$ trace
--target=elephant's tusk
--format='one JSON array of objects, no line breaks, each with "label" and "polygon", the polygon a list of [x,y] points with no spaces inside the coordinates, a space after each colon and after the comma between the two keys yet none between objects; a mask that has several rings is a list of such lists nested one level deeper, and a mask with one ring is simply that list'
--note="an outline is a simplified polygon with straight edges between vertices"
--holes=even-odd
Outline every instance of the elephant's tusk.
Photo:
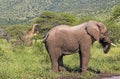
[{"label": "elephant's tusk", "polygon": [[34,33],[33,36],[34,34],[34,36],[38,34]]},{"label": "elephant's tusk", "polygon": [[116,44],[112,43],[110,44],[113,46],[118,46]]}]

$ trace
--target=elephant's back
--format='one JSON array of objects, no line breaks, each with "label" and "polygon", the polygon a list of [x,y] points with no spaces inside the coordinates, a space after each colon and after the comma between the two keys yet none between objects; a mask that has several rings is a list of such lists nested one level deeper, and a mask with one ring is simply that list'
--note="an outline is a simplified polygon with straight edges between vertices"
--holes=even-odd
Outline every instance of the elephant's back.
[{"label": "elephant's back", "polygon": [[70,26],[66,25],[60,25],[58,26],[57,26],[53,28],[49,31],[49,34],[52,34],[50,35],[54,34],[66,32],[70,31],[72,28]]},{"label": "elephant's back", "polygon": [[87,24],[87,22],[83,23],[79,25],[73,26],[72,29],[75,30],[84,30],[86,28]]},{"label": "elephant's back", "polygon": [[[49,35],[47,40],[50,41],[59,42],[58,41],[59,40],[63,40],[65,36],[66,39],[66,36],[71,35],[69,34],[71,31],[70,32],[71,28],[72,27],[65,25],[60,25],[58,26],[57,26],[51,29],[48,33]],[[57,40],[57,41],[56,41],[56,40]]]},{"label": "elephant's back", "polygon": [[71,29],[71,27],[67,25],[60,25],[58,26],[57,26],[52,29],[51,30],[51,31],[54,30],[56,31],[65,30]]}]

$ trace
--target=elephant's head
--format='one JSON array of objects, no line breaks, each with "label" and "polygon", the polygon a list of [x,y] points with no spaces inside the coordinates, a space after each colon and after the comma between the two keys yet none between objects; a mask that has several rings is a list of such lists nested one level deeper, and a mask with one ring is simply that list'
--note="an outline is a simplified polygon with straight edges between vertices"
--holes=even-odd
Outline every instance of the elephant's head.
[{"label": "elephant's head", "polygon": [[110,50],[111,46],[111,42],[109,37],[107,29],[103,23],[94,21],[89,21],[86,27],[86,29],[88,33],[92,38],[100,43],[103,47],[104,53],[106,53]]}]

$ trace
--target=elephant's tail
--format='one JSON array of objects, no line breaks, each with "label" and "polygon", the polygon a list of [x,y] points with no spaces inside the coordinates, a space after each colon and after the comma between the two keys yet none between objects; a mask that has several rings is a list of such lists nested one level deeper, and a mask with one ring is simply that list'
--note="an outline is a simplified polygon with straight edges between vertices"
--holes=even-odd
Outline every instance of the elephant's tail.
[{"label": "elephant's tail", "polygon": [[45,43],[49,35],[49,33],[47,33],[44,37],[42,41],[44,43]]}]

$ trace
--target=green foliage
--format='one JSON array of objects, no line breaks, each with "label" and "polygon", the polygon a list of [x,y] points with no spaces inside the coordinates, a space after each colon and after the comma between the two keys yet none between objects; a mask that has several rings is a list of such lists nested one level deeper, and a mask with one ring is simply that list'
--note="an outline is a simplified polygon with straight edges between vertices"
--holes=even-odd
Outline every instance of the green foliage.
[{"label": "green foliage", "polygon": [[120,31],[120,26],[116,23],[113,22],[109,24],[109,22],[107,26],[108,26],[109,34],[110,37],[112,42],[115,43],[119,43],[120,38],[120,34],[119,29]]},{"label": "green foliage", "polygon": [[[119,74],[119,68],[117,71],[116,68],[118,68],[120,65],[118,65],[119,61],[119,57],[116,55],[118,55],[118,51],[119,53],[120,51],[116,49],[119,49],[119,47],[112,47],[108,54],[105,55],[100,52],[103,52],[103,50],[101,49],[98,50],[92,49],[92,55],[91,60],[89,65],[90,67],[96,69],[94,70],[98,70],[102,72],[116,73],[118,72]],[[95,67],[92,67],[92,66],[93,62]],[[96,53],[93,52],[96,51]],[[116,70],[115,72],[113,71]]]},{"label": "green foliage", "polygon": [[85,17],[86,16],[83,16],[79,17],[79,24],[85,22],[87,22],[91,20],[100,21],[99,19],[93,16],[89,16]]},{"label": "green foliage", "polygon": [[44,12],[42,13],[41,13],[40,17],[36,18],[34,22],[35,23],[39,23],[41,28],[43,28],[50,27],[50,28],[54,26],[63,24],[70,25],[74,25],[78,22],[76,17],[74,15],[67,13],[62,13],[48,12]]},{"label": "green foliage", "polygon": [[26,20],[22,20],[14,19],[6,18],[8,19],[4,18],[0,18],[0,27],[1,27],[8,25],[19,24],[27,24],[30,23]]},{"label": "green foliage", "polygon": [[61,24],[72,25],[76,25],[78,22],[78,18],[74,15],[67,13],[61,13],[57,16],[59,16],[57,20],[59,20],[58,24],[60,25]]},{"label": "green foliage", "polygon": [[23,32],[24,33],[30,28],[32,28],[27,25],[24,25],[20,24],[19,25],[17,24],[18,25],[14,24],[14,25],[10,25],[6,27],[5,26],[5,30],[9,33],[8,34],[12,36],[12,38],[19,38],[22,34],[23,36]]},{"label": "green foliage", "polygon": [[[25,47],[25,46],[17,48],[13,51],[13,48],[12,48],[10,43],[6,43],[8,42],[5,40],[0,40],[1,44],[0,45],[0,79],[53,79],[63,77],[65,78],[66,76],[71,78],[71,76],[74,77],[85,79],[90,79],[94,77],[98,76],[98,74],[89,70],[88,72],[84,73],[76,73],[76,69],[80,68],[79,67],[79,57],[78,53],[70,55],[65,56],[64,58],[64,62],[65,66],[69,68],[71,72],[69,72],[53,73],[51,70],[51,63],[50,58],[45,48],[43,43],[42,43],[40,39],[38,42],[33,44],[33,46],[29,47]],[[97,48],[95,42],[95,44],[92,48],[91,53],[92,51],[90,61],[88,67],[90,69],[101,72],[101,73],[105,73],[105,72],[109,73],[120,74],[120,64],[119,66],[120,60],[120,56],[119,58],[120,52],[119,54],[120,50],[118,45],[118,47],[112,47],[109,53],[108,54],[104,54],[102,48]]]},{"label": "green foliage", "polygon": [[109,32],[112,42],[117,43],[119,43],[120,37],[120,31],[119,33],[120,27],[120,5],[117,5],[113,7],[111,13],[111,17],[105,21],[107,26],[108,26]]},{"label": "green foliage", "polygon": [[120,4],[115,6],[112,8],[112,15],[111,20],[114,21],[120,17]]},{"label": "green foliage", "polygon": [[60,0],[62,1],[58,0],[0,0],[0,6],[1,4],[0,10],[1,14],[0,12],[0,25],[3,24],[3,25],[6,24],[21,23],[30,21],[35,17],[39,16],[39,14],[45,11],[62,12],[73,13],[77,15],[83,16],[88,15],[95,15],[99,13],[103,13],[109,11],[112,6],[118,4],[120,1],[118,0]]}]

